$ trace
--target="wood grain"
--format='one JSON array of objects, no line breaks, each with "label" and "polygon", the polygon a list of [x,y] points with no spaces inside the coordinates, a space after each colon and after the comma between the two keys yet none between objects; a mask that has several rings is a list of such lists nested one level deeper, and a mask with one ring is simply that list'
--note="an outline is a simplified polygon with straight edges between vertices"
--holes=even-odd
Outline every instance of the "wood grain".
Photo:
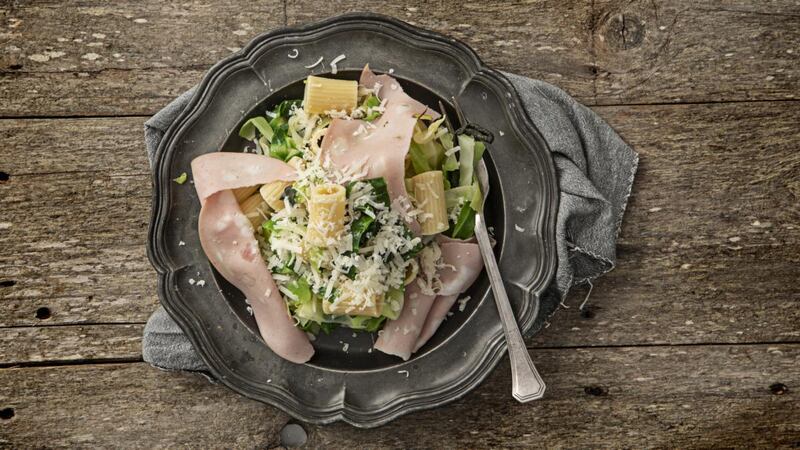
[{"label": "wood grain", "polygon": [[[507,447],[670,448],[791,446],[800,443],[800,404],[797,389],[800,384],[800,345],[753,345],[537,350],[532,355],[549,386],[544,400],[522,405],[510,398],[510,369],[505,361],[480,387],[452,405],[406,416],[375,430],[359,430],[343,424],[328,426],[304,426],[309,434],[308,448],[460,448]],[[260,448],[278,445],[278,429],[290,419],[273,408],[259,405],[192,374],[161,372],[141,363],[0,370],[0,408],[14,408],[15,417],[0,423],[0,441],[18,449],[41,444],[50,447],[135,447]]]},{"label": "wood grain", "polygon": [[5,213],[0,238],[4,251],[0,256],[0,272],[5,282],[0,289],[2,318],[0,326],[38,324],[33,312],[40,307],[49,307],[52,312],[51,323],[106,322],[144,321],[157,303],[155,274],[146,257],[145,241],[150,211],[150,179],[148,175],[116,176],[103,172],[89,172],[81,174],[59,173],[43,175],[14,176],[0,185],[0,203]]},{"label": "wood grain", "polygon": [[149,173],[149,165],[145,156],[143,133],[146,117],[122,117],[110,119],[14,119],[0,120],[0,138],[4,151],[0,164],[0,169],[14,177],[29,175],[62,174],[82,172],[112,175],[145,175]]},{"label": "wood grain", "polygon": [[314,1],[301,0],[287,3],[287,16],[289,25],[303,24],[329,17],[332,11],[344,13],[368,11],[392,16],[417,26],[437,31],[462,40],[472,47],[487,64],[500,69],[544,80],[559,85],[584,102],[593,103],[593,82],[590,23],[591,19],[591,1],[508,1],[500,2],[406,1],[379,3],[362,0],[335,0],[328,2],[329,8],[314,7]]},{"label": "wood grain", "polygon": [[284,24],[283,6],[281,1],[249,2],[245,1],[227,2],[191,1],[178,3],[127,0],[118,2],[85,1],[67,8],[55,0],[5,4],[2,8],[7,24],[0,35],[0,43],[5,50],[0,55],[0,116],[152,114],[182,92],[198,82],[203,72],[219,60],[240,48],[256,35]]},{"label": "wood grain", "polygon": [[[151,114],[198,81],[207,68],[260,33],[284,24],[284,14],[291,25],[327,17],[331,12],[376,11],[465,40],[492,66],[555,83],[587,104],[648,103],[796,99],[800,90],[798,62],[800,38],[800,10],[790,1],[764,3],[728,2],[723,7],[712,1],[588,1],[487,2],[405,1],[386,5],[360,0],[334,0],[321,9],[316,0],[289,1],[285,12],[280,1],[254,3],[241,0],[218,5],[200,0],[171,6],[151,0],[115,2],[113,7],[97,0],[84,2],[73,8],[59,8],[55,2],[43,1],[7,6],[1,10],[8,22],[0,37],[5,52],[0,55],[0,117]],[[40,34],[41,29],[60,31]],[[156,36],[171,36],[167,41]]]},{"label": "wood grain", "polygon": [[78,363],[86,361],[112,360],[141,360],[141,340],[143,324],[127,325],[58,326],[17,327],[13,328],[0,328],[0,366],[9,366],[59,362],[60,363]]},{"label": "wood grain", "polygon": [[800,81],[797,70],[800,54],[800,8],[795,1],[757,2],[738,0],[722,2],[711,0],[652,1],[648,0],[598,0],[594,5],[592,30],[594,35],[593,48],[596,59],[597,71],[595,99],[597,104],[620,103],[650,103],[656,95],[661,102],[685,102],[780,99],[800,99]]},{"label": "wood grain", "polygon": [[145,363],[133,364],[90,365],[0,370],[0,408],[14,408],[14,418],[0,422],[0,444],[9,448],[59,447],[80,448],[161,448],[177,446],[199,448],[265,448],[274,446],[280,429],[289,420],[285,414],[239,396],[196,375],[158,371]]}]

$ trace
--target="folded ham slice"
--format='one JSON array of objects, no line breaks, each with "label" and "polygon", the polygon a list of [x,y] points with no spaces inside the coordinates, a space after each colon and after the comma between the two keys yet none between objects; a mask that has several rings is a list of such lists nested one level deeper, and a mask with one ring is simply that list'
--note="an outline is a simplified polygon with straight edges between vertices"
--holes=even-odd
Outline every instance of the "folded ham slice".
[{"label": "folded ham slice", "polygon": [[409,358],[420,334],[427,315],[434,302],[436,295],[429,295],[422,293],[419,285],[416,280],[406,287],[403,309],[397,319],[387,321],[375,343],[374,348],[385,353],[397,356],[405,360]]},{"label": "folded ham slice", "polygon": [[461,293],[462,293],[472,285],[480,274],[483,268],[483,262],[478,245],[476,243],[453,240],[440,243],[443,259],[447,264],[451,264],[455,269],[449,267],[443,268],[440,272],[440,278],[442,282],[442,288],[427,316],[413,350],[414,353],[429,340],[441,324]]},{"label": "folded ham slice", "polygon": [[192,161],[192,170],[195,186],[202,205],[198,221],[198,228],[201,245],[210,261],[223,277],[239,289],[249,301],[260,333],[268,347],[281,357],[295,363],[306,363],[314,355],[314,350],[306,334],[295,325],[289,314],[285,303],[260,253],[251,223],[242,213],[231,189],[282,180],[291,182],[296,176],[295,169],[279,160],[254,154],[220,152],[203,155]]},{"label": "folded ham slice", "polygon": [[430,108],[407,95],[402,88],[397,80],[389,75],[377,75],[366,65],[362,72],[359,83],[369,89],[374,89],[377,85],[379,88],[376,93],[381,100],[386,100],[387,104],[392,103],[399,103],[408,105],[413,115],[418,116],[424,114],[431,116],[434,119],[438,119],[441,115],[434,109]]},{"label": "folded ham slice", "polygon": [[408,197],[404,182],[405,166],[405,158],[410,146],[417,117],[424,112],[435,118],[440,115],[407,95],[395,79],[387,75],[376,75],[367,66],[362,73],[360,84],[372,89],[380,82],[379,96],[385,103],[385,110],[381,117],[372,123],[360,120],[334,119],[328,129],[321,145],[322,154],[329,159],[333,166],[347,173],[365,173],[364,178],[384,177],[387,182],[388,192],[395,206],[404,210],[408,206],[404,199]]},{"label": "folded ham slice", "polygon": [[442,284],[437,297],[422,294],[416,281],[407,286],[404,305],[398,318],[387,322],[374,347],[379,351],[398,356],[406,360],[431,337],[444,319],[460,293],[464,292],[477,278],[484,266],[477,243],[440,238],[443,267],[437,271]]}]

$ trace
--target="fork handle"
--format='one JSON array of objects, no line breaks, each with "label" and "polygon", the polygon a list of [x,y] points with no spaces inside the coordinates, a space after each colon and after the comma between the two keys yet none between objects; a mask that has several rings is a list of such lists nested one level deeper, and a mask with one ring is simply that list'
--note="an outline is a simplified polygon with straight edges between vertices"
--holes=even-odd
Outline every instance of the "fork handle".
[{"label": "fork handle", "polygon": [[512,394],[515,399],[522,403],[541,398],[544,394],[545,385],[534,365],[527,350],[507,295],[493,251],[489,238],[482,213],[478,212],[475,217],[475,232],[481,253],[489,278],[507,342],[512,374]]}]

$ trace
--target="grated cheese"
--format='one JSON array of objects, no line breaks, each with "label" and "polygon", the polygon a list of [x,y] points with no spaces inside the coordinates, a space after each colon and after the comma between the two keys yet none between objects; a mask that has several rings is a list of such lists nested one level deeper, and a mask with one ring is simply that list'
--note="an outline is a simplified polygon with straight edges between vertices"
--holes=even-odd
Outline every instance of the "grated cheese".
[{"label": "grated cheese", "polygon": [[304,66],[305,68],[310,69],[311,69],[323,62],[324,57],[320,56],[318,60],[315,62],[313,64]]},{"label": "grated cheese", "polygon": [[347,57],[343,54],[341,54],[333,59],[330,63],[331,69],[331,73],[333,74],[337,74],[338,70],[337,65],[337,63],[345,59]]}]

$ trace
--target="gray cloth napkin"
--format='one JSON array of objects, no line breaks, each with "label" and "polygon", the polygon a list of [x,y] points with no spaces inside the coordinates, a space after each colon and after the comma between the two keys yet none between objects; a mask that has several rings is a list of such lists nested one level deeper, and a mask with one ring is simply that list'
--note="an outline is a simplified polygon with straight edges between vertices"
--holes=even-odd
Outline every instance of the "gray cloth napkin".
[{"label": "gray cloth napkin", "polygon": [[[541,314],[528,334],[530,336],[539,330],[556,310],[572,286],[587,283],[614,268],[616,259],[615,245],[638,163],[638,154],[627,145],[612,128],[593,112],[559,89],[545,82],[505,73],[518,91],[529,115],[549,144],[558,174],[560,193],[560,200],[557,218],[557,240],[558,268],[555,280],[540,299]],[[204,364],[180,329],[160,306],[149,320],[145,328],[143,341],[143,359],[160,369],[204,371]],[[192,88],[179,97],[145,123],[145,139],[149,158],[152,166],[155,151],[166,130],[185,107],[194,93]]]}]

